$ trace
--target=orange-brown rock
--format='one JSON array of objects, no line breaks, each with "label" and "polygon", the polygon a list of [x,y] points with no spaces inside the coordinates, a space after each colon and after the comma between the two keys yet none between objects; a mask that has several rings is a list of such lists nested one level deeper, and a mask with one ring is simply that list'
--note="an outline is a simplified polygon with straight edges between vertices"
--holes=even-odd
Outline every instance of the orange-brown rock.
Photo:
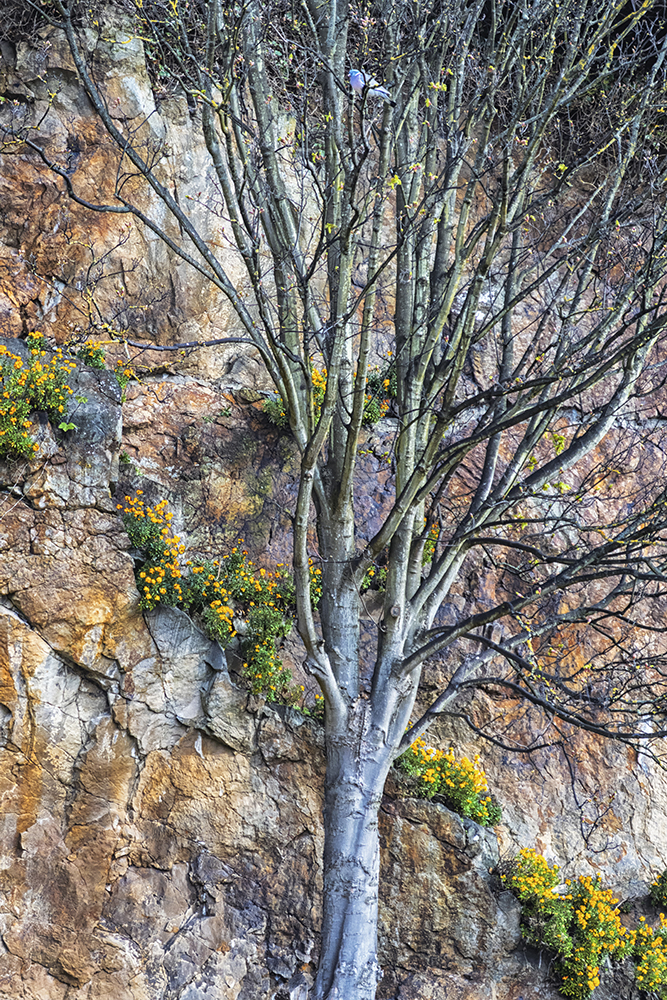
[{"label": "orange-brown rock", "polygon": [[[87,396],[74,434],[43,429],[39,453],[31,465],[3,463],[0,517],[0,817],[0,995],[16,1000],[151,1000],[217,998],[268,1000],[298,992],[316,967],[320,898],[322,738],[317,725],[297,713],[256,703],[232,682],[223,653],[179,610],[139,613],[130,548],[110,490],[123,494],[139,481],[146,497],[168,496],[178,511],[179,530],[203,549],[255,524],[255,547],[286,551],[288,525],[270,505],[293,496],[292,447],[272,430],[258,408],[238,404],[221,389],[177,374],[134,385],[124,408],[129,420],[120,441],[120,400],[107,373],[84,369],[76,387]],[[664,781],[648,761],[588,742],[571,774],[562,751],[543,752],[529,761],[485,753],[488,777],[504,809],[505,823],[492,833],[460,819],[440,805],[410,799],[391,781],[382,809],[381,957],[385,973],[379,995],[383,1000],[556,998],[537,957],[521,944],[518,905],[508,893],[497,893],[488,871],[502,852],[530,843],[575,871],[599,869],[628,897],[640,898],[650,874],[665,866]],[[451,730],[442,737],[473,751],[468,734]],[[234,485],[234,503],[217,493],[215,476]],[[131,464],[117,462],[120,449],[132,450]],[[611,1000],[619,984],[611,981],[604,996]]]},{"label": "orange-brown rock", "polygon": [[[256,557],[282,561],[289,553],[289,517],[295,492],[294,446],[268,423],[258,402],[269,387],[257,358],[243,348],[191,350],[185,357],[131,350],[141,380],[129,384],[125,404],[111,373],[80,370],[75,432],[56,432],[44,421],[33,427],[41,448],[32,463],[0,463],[0,998],[26,1000],[295,1000],[316,966],[321,884],[323,749],[319,727],[299,714],[256,703],[234,684],[224,656],[180,611],[139,612],[130,546],[115,505],[134,489],[171,502],[178,531],[199,554],[217,553],[242,536]],[[521,944],[518,905],[508,893],[498,893],[488,873],[500,853],[532,844],[572,872],[601,871],[629,900],[640,900],[651,876],[667,867],[666,788],[664,776],[646,759],[587,740],[548,749],[527,758],[484,748],[484,766],[505,814],[495,833],[461,820],[437,803],[413,801],[391,782],[382,807],[381,962],[386,973],[378,996],[388,1000],[556,1000],[546,963]],[[0,179],[0,333],[15,338],[38,326],[61,343],[95,317],[158,345],[235,333],[230,311],[216,290],[186,270],[161,244],[113,216],[84,214],[20,149],[4,159]],[[76,84],[63,38],[50,30],[47,37],[4,54],[2,88],[24,96],[37,116],[45,109],[51,84],[40,59],[48,49],[48,71],[60,81],[50,120],[49,151],[68,161],[82,196],[111,196],[115,161]],[[96,69],[108,74],[110,90],[169,151],[164,174],[195,200],[205,177],[204,159],[183,100],[154,101],[139,40],[126,37],[121,20],[110,27],[94,54]],[[382,512],[387,476],[382,434],[394,431],[389,421],[370,435],[362,466],[362,521],[370,531]],[[495,576],[474,564],[450,599],[460,611],[473,590],[494,597]],[[438,735],[471,754],[477,748],[468,730],[450,725]],[[632,995],[622,978],[602,984],[600,1000]],[[224,240],[224,224],[201,208],[199,223]],[[515,705],[488,701],[488,713],[514,712]],[[295,641],[288,650],[297,670],[301,653]],[[240,286],[244,275],[232,260],[231,277]],[[434,664],[425,680],[436,682],[440,667]]]}]

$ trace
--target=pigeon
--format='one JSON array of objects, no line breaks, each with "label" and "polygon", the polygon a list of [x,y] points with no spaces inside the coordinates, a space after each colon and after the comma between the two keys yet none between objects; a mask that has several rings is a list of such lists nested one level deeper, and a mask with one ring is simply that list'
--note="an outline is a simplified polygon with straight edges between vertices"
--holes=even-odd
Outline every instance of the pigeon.
[{"label": "pigeon", "polygon": [[349,71],[349,79],[353,90],[358,94],[362,95],[365,88],[368,88],[367,93],[371,96],[379,97],[388,103],[393,107],[396,107],[396,103],[387,89],[379,84],[375,78],[367,76],[364,72],[357,69],[353,69]]}]

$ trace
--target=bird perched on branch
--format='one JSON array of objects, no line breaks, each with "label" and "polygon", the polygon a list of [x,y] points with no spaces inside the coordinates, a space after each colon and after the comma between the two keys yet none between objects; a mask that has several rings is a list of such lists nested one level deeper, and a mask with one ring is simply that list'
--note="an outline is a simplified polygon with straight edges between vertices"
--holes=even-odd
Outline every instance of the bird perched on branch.
[{"label": "bird perched on branch", "polygon": [[349,79],[353,90],[358,94],[363,95],[365,88],[368,88],[367,92],[369,96],[376,96],[381,98],[393,107],[396,107],[396,103],[387,89],[379,84],[375,78],[367,76],[364,72],[357,69],[353,69],[349,71]]}]

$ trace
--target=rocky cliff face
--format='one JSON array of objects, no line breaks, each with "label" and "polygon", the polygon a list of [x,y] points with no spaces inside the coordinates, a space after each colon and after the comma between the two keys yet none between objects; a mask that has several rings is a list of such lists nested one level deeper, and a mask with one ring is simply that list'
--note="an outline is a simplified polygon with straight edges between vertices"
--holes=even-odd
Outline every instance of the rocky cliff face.
[{"label": "rocky cliff face", "polygon": [[[322,748],[319,727],[297,713],[253,703],[231,683],[224,656],[180,611],[137,613],[132,560],[110,490],[120,448],[121,406],[107,374],[85,371],[77,387],[87,393],[75,436],[58,442],[48,428],[33,463],[2,465],[0,700],[2,704],[0,912],[3,968],[0,993],[13,998],[142,998],[269,997],[298,970],[311,970],[316,959],[320,885]],[[525,979],[520,956],[516,903],[489,890],[487,869],[497,855],[495,838],[437,806],[389,797],[383,810],[385,958],[392,995],[417,996],[452,964],[463,996],[476,996],[472,983],[483,983],[492,964]]]},{"label": "rocky cliff face", "polygon": [[[294,483],[293,450],[252,404],[264,386],[257,361],[233,348],[197,350],[175,360],[146,350],[142,380],[130,384],[124,404],[112,374],[85,369],[78,374],[77,432],[57,435],[45,422],[36,430],[41,448],[32,462],[0,465],[0,995],[16,1000],[299,1000],[317,959],[321,842],[322,745],[318,726],[301,715],[255,702],[233,685],[224,656],[179,611],[140,614],[128,541],[117,513],[116,500],[138,486],[151,499],[166,496],[195,552],[217,552],[241,535],[254,552],[276,560],[286,554]],[[460,820],[440,805],[410,800],[391,782],[382,809],[381,997],[402,1000],[546,1000],[557,995],[547,979],[548,967],[520,943],[518,906],[509,894],[496,892],[488,872],[502,852],[533,845],[574,872],[599,871],[639,908],[650,876],[667,867],[666,782],[646,759],[588,740],[523,760],[483,748],[486,772],[504,810],[504,824],[491,834]],[[85,216],[23,156],[4,163],[0,260],[3,334],[16,337],[37,326],[60,342],[86,323],[86,276],[93,275],[96,307],[160,342],[223,334],[232,322],[219,298],[184,273],[160,244],[105,217]],[[52,31],[37,41],[3,49],[2,90],[16,96],[22,113],[40,115],[56,82],[51,128],[52,149],[69,150],[81,194],[108,186],[108,154],[77,86],[62,40]],[[169,149],[164,169],[186,194],[198,195],[203,168],[186,106],[168,99],[156,107],[139,44],[129,44],[120,25],[92,42],[98,71]],[[370,524],[382,505],[382,464],[369,454],[365,512]],[[451,727],[438,735],[471,752],[468,732]],[[601,988],[600,999],[632,995],[622,978]],[[463,580],[457,600],[485,581]],[[288,649],[298,670],[298,648]]]},{"label": "rocky cliff face", "polygon": [[[219,406],[228,397],[181,377],[145,384],[140,391],[179,401],[161,410],[147,437],[149,476],[121,464],[129,478],[118,484],[118,452],[138,433],[131,419],[124,439],[119,392],[108,372],[80,371],[76,388],[88,397],[77,414],[77,432],[57,436],[45,423],[34,461],[0,466],[0,700],[1,708],[0,995],[23,1000],[90,1000],[105,997],[121,1000],[296,997],[316,965],[320,891],[322,746],[318,725],[293,711],[266,706],[232,685],[224,655],[178,610],[140,614],[129,547],[112,494],[123,495],[132,479],[173,501],[186,527],[199,521],[200,472],[185,456],[169,491],[171,457],[160,465],[151,445],[181,421],[184,394],[190,393],[187,420]],[[518,905],[508,893],[498,893],[487,871],[512,844],[532,844],[581,871],[599,867],[627,896],[641,897],[650,870],[665,866],[664,785],[646,763],[591,744],[578,748],[577,783],[557,756],[522,764],[485,754],[488,776],[505,810],[505,824],[493,833],[461,820],[442,806],[406,798],[391,782],[382,812],[382,998],[524,999],[557,996],[545,977],[547,970],[520,942]],[[233,478],[234,456],[262,417],[235,404],[217,431],[222,464]],[[248,462],[258,477],[274,444],[270,433]],[[240,483],[236,513],[249,509],[261,520],[262,506]],[[289,493],[290,478],[274,461],[270,475]],[[125,405],[131,415],[139,410],[138,395]],[[607,996],[622,995],[612,982]]]}]

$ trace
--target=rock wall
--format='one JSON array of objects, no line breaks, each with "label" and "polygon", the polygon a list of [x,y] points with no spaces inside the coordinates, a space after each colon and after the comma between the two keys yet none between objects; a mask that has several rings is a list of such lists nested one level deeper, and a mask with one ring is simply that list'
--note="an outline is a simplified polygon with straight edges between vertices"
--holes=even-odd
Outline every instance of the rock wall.
[{"label": "rock wall", "polygon": [[[254,402],[265,387],[257,360],[228,347],[174,358],[142,351],[143,379],[129,384],[124,404],[110,373],[80,370],[75,433],[57,434],[45,422],[34,428],[41,447],[33,462],[0,465],[0,995],[15,1000],[299,1000],[316,964],[320,890],[322,745],[318,726],[294,712],[267,707],[234,687],[224,656],[180,612],[139,613],[128,541],[117,513],[117,499],[140,487],[149,500],[167,497],[194,552],[217,552],[242,535],[256,557],[281,561],[289,550],[289,516],[296,485],[291,441],[270,427]],[[381,998],[396,1000],[546,1000],[557,997],[545,961],[521,944],[517,902],[495,889],[488,870],[502,853],[532,844],[573,873],[601,870],[639,914],[649,878],[667,866],[666,782],[647,760],[588,739],[523,759],[481,747],[489,779],[504,809],[504,823],[492,834],[460,820],[440,805],[407,799],[391,781],[382,807]],[[160,244],[108,217],[85,214],[20,154],[4,160],[0,180],[4,209],[0,225],[0,331],[15,338],[38,326],[60,343],[89,321],[85,293],[92,279],[99,313],[158,343],[221,335],[234,323],[218,296],[189,276]],[[80,194],[109,191],[112,155],[89,112],[61,38],[49,30],[37,40],[3,48],[0,90],[16,96],[20,113],[39,117],[55,88],[49,150],[69,155]],[[205,184],[204,162],[184,102],[154,103],[139,42],[129,44],[120,22],[90,42],[97,70],[114,96],[169,150],[164,173],[186,196]],[[365,461],[364,516],[370,526],[382,508],[383,464],[372,440]],[[451,725],[436,735],[470,753],[476,749],[468,731]],[[622,975],[599,989],[600,1000],[632,995]],[[203,206],[201,221],[217,239],[220,220]],[[480,579],[463,579],[455,599],[464,603]],[[286,656],[299,671],[299,646],[291,645]],[[507,712],[508,706],[489,702],[488,712]]]},{"label": "rock wall", "polygon": [[[322,747],[319,727],[298,713],[254,703],[231,683],[224,655],[178,610],[139,614],[129,546],[110,492],[120,447],[120,404],[107,375],[87,370],[75,387],[88,395],[74,436],[56,438],[47,424],[34,462],[2,464],[0,699],[2,705],[0,897],[0,994],[19,1000],[123,999],[267,998],[298,972],[312,972],[316,960],[320,888]],[[404,997],[420,995],[410,986],[413,967],[444,969],[466,954],[461,981],[483,982],[488,964],[519,968],[505,953],[519,946],[517,907],[507,896],[498,900],[489,889],[486,869],[496,854],[495,837],[461,821],[442,807],[388,797],[382,818],[385,864],[383,921],[389,981]],[[461,996],[477,995],[463,984]]]},{"label": "rock wall", "polygon": [[[62,182],[21,149],[13,152],[2,149],[0,181],[0,335],[13,336],[41,327],[61,342],[96,321],[103,337],[105,325],[160,344],[220,337],[236,333],[234,315],[224,295],[139,224],[126,215],[90,212],[70,200]],[[226,224],[215,201],[201,195],[216,188],[202,136],[192,125],[186,100],[163,96],[157,105],[149,82],[142,43],[127,30],[126,19],[110,5],[103,27],[85,35],[93,74],[102,83],[109,108],[121,127],[131,130],[144,150],[160,159],[160,179],[189,209],[200,232],[218,246],[230,245]],[[0,108],[0,123],[20,120],[38,124],[43,151],[67,170],[77,195],[92,202],[111,203],[118,170],[123,174],[116,149],[97,120],[81,86],[63,33],[48,27],[31,40],[0,44],[0,93],[12,99]],[[185,367],[208,377],[226,377],[230,385],[270,386],[260,364],[235,348],[196,352]],[[156,197],[142,194],[144,210],[178,240],[178,233]],[[242,288],[246,269],[231,253],[225,263],[233,285]]]},{"label": "rock wall", "polygon": [[[120,397],[110,374],[83,369],[74,388],[88,398],[78,413],[76,434],[41,428],[40,449],[33,462],[0,464],[0,832],[0,995],[16,1000],[262,1000],[299,997],[316,966],[321,884],[321,785],[324,766],[321,732],[316,723],[291,710],[268,707],[234,686],[223,654],[178,610],[139,613],[129,545],[111,494],[124,495],[130,480],[119,481],[118,457],[123,445]],[[486,769],[505,811],[505,823],[493,833],[455,816],[441,805],[409,799],[390,781],[381,814],[382,860],[381,958],[385,972],[379,996],[399,1000],[546,999],[557,996],[538,957],[520,943],[518,903],[495,888],[488,871],[511,844],[535,844],[553,858],[600,868],[630,897],[645,895],[648,872],[665,864],[664,785],[645,763],[591,744],[579,749],[578,786],[566,778],[564,761],[555,756],[522,764],[485,753]],[[185,527],[199,519],[193,506],[202,482],[185,456],[173,491],[167,490],[171,455],[153,477],[138,476],[145,491],[170,497]],[[236,405],[217,435],[231,476],[233,457],[260,415]],[[165,425],[182,411],[184,392],[215,410],[224,398],[179,377],[173,380],[175,408],[162,410]],[[615,795],[608,812],[596,821],[588,802],[578,809],[572,797],[585,779],[596,785],[603,800]],[[289,490],[290,479],[273,463],[277,489]],[[610,983],[607,997],[622,996],[622,984]],[[256,449],[257,475],[267,457]],[[136,414],[136,398],[125,406]]]}]

